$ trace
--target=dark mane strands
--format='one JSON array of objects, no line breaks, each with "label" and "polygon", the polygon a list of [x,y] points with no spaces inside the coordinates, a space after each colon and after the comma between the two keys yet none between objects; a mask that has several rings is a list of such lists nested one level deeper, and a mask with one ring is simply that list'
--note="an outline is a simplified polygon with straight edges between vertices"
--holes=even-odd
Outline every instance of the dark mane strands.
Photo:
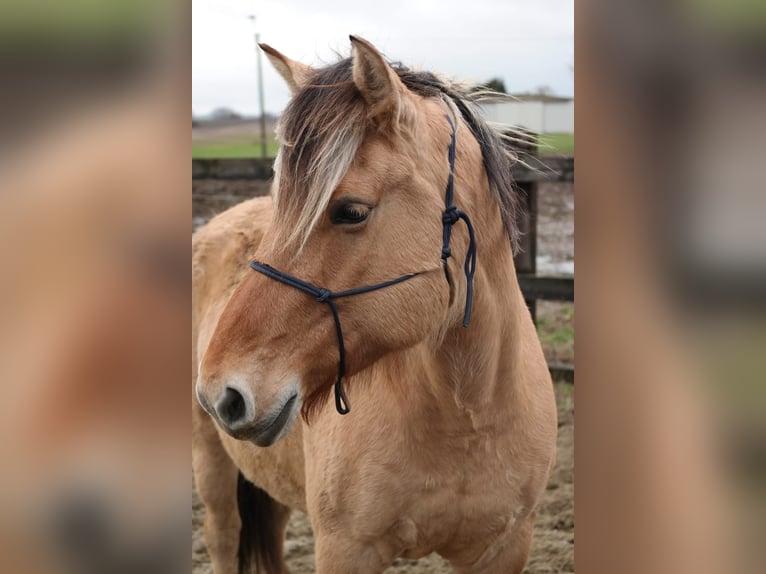
[{"label": "dark mane strands", "polygon": [[[351,58],[345,58],[333,64],[317,69],[308,86],[295,95],[282,116],[278,133],[284,147],[281,154],[279,202],[283,201],[293,208],[310,208],[312,201],[306,202],[305,194],[320,184],[319,180],[327,179],[316,157],[343,144],[347,146],[349,155],[355,155],[363,138],[366,122],[364,103],[353,82]],[[428,98],[439,99],[450,102],[458,109],[463,120],[479,144],[491,191],[498,201],[504,225],[514,252],[518,246],[518,231],[516,220],[520,206],[516,189],[511,176],[511,164],[514,157],[501,135],[481,117],[475,104],[493,97],[486,92],[473,91],[470,87],[446,82],[429,71],[415,71],[399,63],[389,63],[404,85],[415,94]],[[344,174],[353,158],[345,157],[345,164],[337,166],[342,173],[333,173],[336,179]],[[304,222],[309,228],[314,222]]]}]

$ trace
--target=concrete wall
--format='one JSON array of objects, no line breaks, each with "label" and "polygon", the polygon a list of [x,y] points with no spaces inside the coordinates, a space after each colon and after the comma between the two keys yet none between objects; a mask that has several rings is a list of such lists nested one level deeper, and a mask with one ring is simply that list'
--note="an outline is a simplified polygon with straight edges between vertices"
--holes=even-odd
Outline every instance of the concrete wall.
[{"label": "concrete wall", "polygon": [[497,102],[485,103],[481,105],[484,116],[488,121],[495,122],[512,126],[522,127],[537,133],[574,133],[574,101],[560,102],[518,101],[520,102]]}]

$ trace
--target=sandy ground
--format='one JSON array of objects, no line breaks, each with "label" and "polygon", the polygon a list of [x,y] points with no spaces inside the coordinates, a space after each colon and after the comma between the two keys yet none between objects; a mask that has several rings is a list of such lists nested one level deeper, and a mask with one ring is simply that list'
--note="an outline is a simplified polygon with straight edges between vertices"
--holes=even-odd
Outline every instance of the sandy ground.
[{"label": "sandy ground", "polygon": [[[549,482],[536,525],[533,547],[525,574],[574,573],[574,404],[572,387],[564,383],[556,384],[559,413],[559,433],[557,447],[557,463]],[[572,184],[546,184],[539,189],[538,250],[538,271],[549,274],[572,273],[574,265],[573,222],[574,198]],[[193,229],[202,224],[212,215],[239,201],[268,192],[268,183],[255,181],[194,181]],[[538,302],[538,321],[542,323],[540,330],[546,354],[549,360],[570,361],[574,359],[573,341],[566,337],[555,337],[556,332],[573,328],[572,304],[549,302]],[[288,528],[285,554],[292,574],[314,574],[313,536],[307,515],[294,511]],[[203,507],[195,493],[193,500],[192,543],[192,574],[212,574],[202,535]],[[445,574],[452,571],[448,564],[435,554],[417,561],[401,560],[387,570],[386,574]]]}]

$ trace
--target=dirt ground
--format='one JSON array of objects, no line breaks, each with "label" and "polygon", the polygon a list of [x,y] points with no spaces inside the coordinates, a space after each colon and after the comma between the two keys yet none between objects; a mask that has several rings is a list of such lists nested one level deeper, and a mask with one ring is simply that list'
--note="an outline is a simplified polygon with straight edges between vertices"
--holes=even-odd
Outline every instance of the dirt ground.
[{"label": "dirt ground", "polygon": [[[548,485],[536,525],[533,547],[525,574],[574,573],[574,402],[572,386],[566,383],[556,383],[559,418],[559,433],[557,445],[557,462]],[[574,273],[574,193],[572,184],[544,184],[539,189],[538,240],[538,272],[548,274]],[[237,202],[253,196],[268,193],[268,183],[255,181],[195,181],[193,188],[193,228],[198,227],[214,214]],[[563,362],[574,362],[574,313],[572,304],[540,301],[538,305],[538,330],[548,359]],[[291,574],[314,574],[313,537],[308,517],[301,512],[294,512],[289,523],[285,551]],[[192,574],[212,574],[202,535],[204,508],[195,493],[193,497],[192,541]],[[417,561],[400,559],[385,574],[445,574],[452,571],[448,564],[435,554]]]}]

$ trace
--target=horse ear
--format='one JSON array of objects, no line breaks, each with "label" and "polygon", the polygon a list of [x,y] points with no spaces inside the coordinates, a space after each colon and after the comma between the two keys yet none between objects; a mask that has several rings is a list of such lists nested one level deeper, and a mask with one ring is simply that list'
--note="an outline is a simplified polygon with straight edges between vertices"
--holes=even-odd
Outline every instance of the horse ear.
[{"label": "horse ear", "polygon": [[270,62],[287,83],[293,95],[308,84],[309,80],[314,72],[313,68],[300,62],[290,59],[267,44],[263,43],[259,43],[259,47],[264,51]]},{"label": "horse ear", "polygon": [[400,79],[381,54],[374,46],[364,39],[351,35],[350,39],[353,47],[353,81],[369,107],[369,117],[377,120],[386,119],[393,119],[397,121],[402,103],[402,95],[406,90]]}]

